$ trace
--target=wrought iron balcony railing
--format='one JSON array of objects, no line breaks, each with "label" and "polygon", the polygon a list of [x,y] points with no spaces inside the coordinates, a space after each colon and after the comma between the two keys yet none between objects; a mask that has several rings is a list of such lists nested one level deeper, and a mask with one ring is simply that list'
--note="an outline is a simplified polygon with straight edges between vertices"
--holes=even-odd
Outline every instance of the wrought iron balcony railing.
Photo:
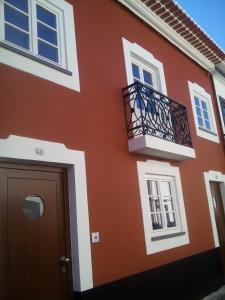
[{"label": "wrought iron balcony railing", "polygon": [[135,137],[141,135],[149,135],[154,136],[186,146],[192,147],[192,143],[186,109],[184,106],[172,100],[166,96],[147,86],[139,82],[136,82],[123,89],[128,137],[129,138]]}]

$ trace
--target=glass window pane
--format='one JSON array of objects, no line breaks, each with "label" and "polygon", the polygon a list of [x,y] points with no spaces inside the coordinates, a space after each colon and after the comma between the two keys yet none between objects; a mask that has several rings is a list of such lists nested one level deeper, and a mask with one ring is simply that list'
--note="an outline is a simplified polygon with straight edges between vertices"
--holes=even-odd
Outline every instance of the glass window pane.
[{"label": "glass window pane", "polygon": [[206,128],[207,129],[211,130],[211,127],[209,121],[205,120],[205,124]]},{"label": "glass window pane", "polygon": [[5,25],[5,40],[6,40],[21,47],[25,49],[29,49],[29,35],[14,28],[6,24]]},{"label": "glass window pane", "polygon": [[26,0],[5,0],[5,2],[10,3],[12,5],[25,12],[28,12],[28,1]]},{"label": "glass window pane", "polygon": [[203,113],[204,119],[209,120],[208,112],[204,110],[203,109]]},{"label": "glass window pane", "polygon": [[147,72],[148,71],[143,70],[144,83],[146,83],[152,86],[153,86],[153,82],[151,73]]},{"label": "glass window pane", "polygon": [[40,23],[37,24],[38,32],[38,37],[39,37],[55,45],[57,45],[57,35],[56,31],[50,29],[44,25]]},{"label": "glass window pane", "polygon": [[132,65],[132,69],[133,77],[138,78],[136,79],[140,79],[140,75],[139,68],[137,65],[133,64]]},{"label": "glass window pane", "polygon": [[166,181],[160,181],[159,183],[160,187],[160,191],[162,196],[170,196],[171,194],[170,182]]},{"label": "glass window pane", "polygon": [[4,6],[5,20],[8,22],[24,30],[29,31],[29,25],[28,16],[27,16],[22,13],[21,13],[15,9],[14,9],[7,5]]},{"label": "glass window pane", "polygon": [[175,213],[173,212],[167,212],[166,215],[167,227],[169,228],[178,226],[176,224],[175,216]]},{"label": "glass window pane", "polygon": [[198,119],[198,125],[202,127],[203,127],[203,121],[201,117],[196,118]]},{"label": "glass window pane", "polygon": [[149,180],[147,181],[148,183],[148,187],[149,195],[158,196],[158,192],[157,181],[153,180]]},{"label": "glass window pane", "polygon": [[58,49],[43,42],[39,41],[38,42],[38,54],[53,61],[58,63]]},{"label": "glass window pane", "polygon": [[166,198],[168,199],[163,199],[163,203],[165,211],[173,211],[174,209],[172,198]]},{"label": "glass window pane", "polygon": [[200,106],[199,100],[195,95],[194,98],[195,105]]},{"label": "glass window pane", "polygon": [[54,28],[56,28],[56,15],[55,15],[49,11],[38,5],[37,6],[37,16],[38,20],[39,20],[50,26]]},{"label": "glass window pane", "polygon": [[150,208],[151,212],[160,212],[162,211],[160,206],[160,202],[158,197],[151,197],[149,198],[150,202]]},{"label": "glass window pane", "polygon": [[25,198],[23,203],[22,210],[25,217],[30,220],[37,220],[41,218],[44,212],[44,203],[40,197],[35,195],[30,195]]},{"label": "glass window pane", "polygon": [[163,223],[162,214],[160,213],[154,213],[156,214],[151,214],[152,226],[153,230],[163,229]]},{"label": "glass window pane", "polygon": [[201,116],[201,109],[197,106],[195,106],[197,115],[198,116],[202,117]]},{"label": "glass window pane", "polygon": [[207,110],[207,106],[205,102],[203,101],[201,101],[202,108],[205,110]]}]

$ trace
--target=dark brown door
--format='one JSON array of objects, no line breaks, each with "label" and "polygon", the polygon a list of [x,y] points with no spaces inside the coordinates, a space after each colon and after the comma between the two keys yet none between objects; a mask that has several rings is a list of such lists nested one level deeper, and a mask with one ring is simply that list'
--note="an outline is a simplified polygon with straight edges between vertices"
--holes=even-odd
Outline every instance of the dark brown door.
[{"label": "dark brown door", "polygon": [[41,168],[35,170],[29,169],[14,169],[10,167],[0,167],[0,277],[0,299],[9,300],[59,300],[70,299],[70,292],[69,283],[70,267],[69,262],[60,262],[61,257],[69,258],[69,250],[67,246],[68,241],[66,236],[65,209],[65,205],[63,189],[62,173],[59,169],[56,170]]},{"label": "dark brown door", "polygon": [[216,182],[210,182],[210,186],[211,192],[214,208],[215,217],[216,221],[218,236],[220,245],[221,255],[223,266],[224,272],[225,274],[225,218],[224,209],[221,192],[220,185],[220,183]]}]

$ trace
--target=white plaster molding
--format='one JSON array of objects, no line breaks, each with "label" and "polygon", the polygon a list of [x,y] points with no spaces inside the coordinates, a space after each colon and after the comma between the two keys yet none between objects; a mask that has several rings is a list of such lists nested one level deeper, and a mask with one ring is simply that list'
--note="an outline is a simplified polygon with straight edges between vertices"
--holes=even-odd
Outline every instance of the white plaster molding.
[{"label": "white plaster molding", "polygon": [[[192,105],[192,109],[194,117],[195,126],[196,130],[196,134],[200,137],[207,139],[214,142],[218,143],[220,142],[219,140],[216,122],[214,111],[212,103],[211,95],[205,91],[205,89],[199,85],[190,81],[188,81],[188,85],[189,89],[191,103]],[[198,123],[196,110],[194,100],[194,96],[199,96],[201,97],[207,102],[209,110],[208,112],[211,126],[212,128],[212,134],[204,131],[200,129]]]},{"label": "white plaster molding", "polygon": [[[141,201],[143,221],[145,238],[146,248],[146,253],[147,255],[189,244],[189,238],[184,202],[181,182],[179,168],[173,166],[167,162],[162,162],[149,160],[145,162],[138,161],[137,164],[138,175],[140,195]],[[169,176],[173,178],[174,186],[175,190],[174,195],[176,199],[176,203],[175,204],[177,208],[180,229],[184,234],[180,236],[169,237],[165,239],[152,241],[151,239],[154,235],[151,229],[152,228],[150,214],[149,199],[147,190],[146,177],[146,176],[150,175],[154,175]]]},{"label": "white plaster molding", "polygon": [[153,69],[156,77],[156,89],[165,95],[167,95],[167,92],[165,76],[163,66],[163,64],[153,56],[154,55],[139,45],[135,43],[130,42],[124,38],[122,38],[123,47],[124,53],[125,66],[127,77],[128,86],[134,82],[133,78],[132,67],[131,61],[132,63],[132,58],[136,58],[136,60],[138,60],[142,61],[144,65],[149,66]]},{"label": "white plaster molding", "polygon": [[221,183],[222,199],[224,207],[225,207],[225,175],[218,171],[213,171],[211,170],[207,172],[204,172],[204,178],[206,190],[210,216],[213,234],[215,248],[219,246],[219,242],[217,228],[216,223],[214,210],[212,197],[210,187],[210,181],[212,181]]},{"label": "white plaster molding", "polygon": [[212,63],[204,56],[189,43],[180,35],[167,24],[159,17],[149,9],[141,2],[137,0],[116,0],[125,6],[143,20],[161,34],[168,40],[183,52],[189,57],[191,58],[200,65],[207,70],[210,71],[214,70],[215,68],[214,64]]},{"label": "white plaster molding", "polygon": [[6,139],[0,139],[0,159],[1,161],[29,163],[54,165],[58,166],[61,165],[68,168],[69,201],[70,221],[71,248],[72,254],[73,289],[76,291],[83,291],[93,287],[92,268],[91,252],[90,239],[89,220],[87,193],[86,172],[84,152],[68,149],[62,144],[46,141],[11,135]]}]

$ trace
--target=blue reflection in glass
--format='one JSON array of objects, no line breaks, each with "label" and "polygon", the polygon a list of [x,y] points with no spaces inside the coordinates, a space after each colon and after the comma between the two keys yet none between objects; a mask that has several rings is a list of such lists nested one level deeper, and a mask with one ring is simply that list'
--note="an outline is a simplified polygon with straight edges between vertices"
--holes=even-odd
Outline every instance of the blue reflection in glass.
[{"label": "blue reflection in glass", "polygon": [[209,120],[208,112],[203,110],[203,114],[205,119],[208,120]]},{"label": "blue reflection in glass", "polygon": [[28,16],[25,15],[5,4],[4,6],[5,20],[10,23],[24,30],[29,31],[29,25]]},{"label": "blue reflection in glass", "polygon": [[197,115],[201,117],[201,110],[197,105],[196,108]]},{"label": "blue reflection in glass", "polygon": [[139,67],[137,65],[133,64],[132,65],[132,69],[133,77],[140,79]]},{"label": "blue reflection in glass", "polygon": [[28,1],[26,0],[5,0],[5,2],[9,3],[19,9],[25,12],[28,12]]},{"label": "blue reflection in glass", "polygon": [[29,38],[28,34],[25,33],[18,30],[14,28],[9,25],[6,24],[5,27],[5,40],[6,40],[21,47],[25,49],[29,49]]},{"label": "blue reflection in glass", "polygon": [[207,129],[211,130],[210,124],[208,120],[207,122],[205,119],[205,125]]},{"label": "blue reflection in glass", "polygon": [[37,16],[38,20],[42,21],[44,23],[56,29],[56,15],[55,15],[49,11],[38,5],[37,6]]},{"label": "blue reflection in glass", "polygon": [[196,96],[194,97],[195,105],[200,106],[199,101],[199,100]]},{"label": "blue reflection in glass", "polygon": [[152,86],[153,86],[153,82],[151,73],[147,72],[148,71],[143,70],[144,82]]},{"label": "blue reflection in glass", "polygon": [[201,117],[196,118],[198,119],[198,122],[199,126],[203,127],[203,121]]},{"label": "blue reflection in glass", "polygon": [[205,102],[203,101],[201,101],[202,107],[204,110],[207,110],[207,107]]},{"label": "blue reflection in glass", "polygon": [[50,29],[44,25],[40,23],[39,22],[37,26],[38,32],[38,37],[39,37],[55,45],[57,45],[57,36],[56,31]]},{"label": "blue reflection in glass", "polygon": [[38,54],[53,61],[58,63],[58,49],[43,42],[39,41],[38,42]]}]

